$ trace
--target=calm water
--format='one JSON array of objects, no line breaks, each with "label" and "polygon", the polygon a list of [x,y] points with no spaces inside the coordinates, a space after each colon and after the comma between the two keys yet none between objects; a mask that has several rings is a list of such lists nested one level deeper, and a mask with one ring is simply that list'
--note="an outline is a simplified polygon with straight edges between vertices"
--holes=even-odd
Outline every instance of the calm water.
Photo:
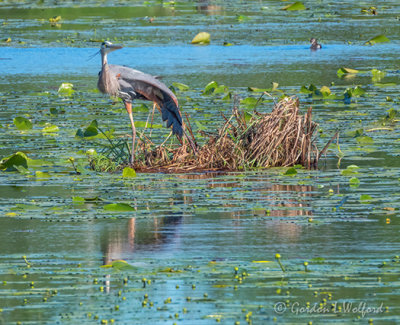
[{"label": "calm water", "polygon": [[[288,13],[279,9],[288,3],[267,1],[140,3],[106,1],[98,8],[96,2],[36,2],[2,1],[0,5],[1,40],[0,60],[0,158],[22,151],[35,161],[26,174],[0,171],[0,324],[174,324],[242,324],[367,323],[372,318],[376,324],[395,324],[400,321],[399,276],[400,250],[398,213],[400,206],[399,51],[398,24],[400,4],[395,0],[377,4],[378,16],[361,13],[370,3],[303,1],[308,10]],[[321,149],[336,130],[340,131],[339,149],[335,144],[321,162],[318,170],[298,170],[296,177],[283,176],[286,169],[190,175],[140,174],[132,180],[123,179],[121,174],[96,173],[87,168],[86,150],[101,150],[105,140],[82,140],[75,137],[76,131],[89,125],[95,118],[103,130],[113,130],[116,138],[130,134],[129,121],[122,106],[95,91],[100,58],[89,59],[104,38],[124,44],[125,48],[110,55],[109,62],[127,65],[160,76],[167,85],[178,82],[188,85],[190,89],[176,92],[182,108],[194,120],[211,129],[222,122],[221,112],[229,115],[233,103],[222,94],[202,95],[203,88],[212,80],[225,85],[242,99],[261,96],[247,87],[269,88],[274,81],[285,94],[299,96],[303,113],[311,104],[315,121],[319,123],[318,144]],[[302,86],[328,86],[336,98],[323,100],[300,91]],[[212,37],[210,46],[193,46],[189,44],[196,32],[210,31]],[[345,103],[342,96],[345,89],[361,86],[366,93]],[[32,130],[19,131],[12,121],[17,116],[29,118],[33,124]],[[76,91],[73,97],[58,96],[57,91],[62,82],[72,82]],[[365,47],[365,41],[383,33],[392,41]],[[109,211],[106,206],[112,203],[125,203],[133,207],[129,212]],[[349,78],[339,78],[337,72],[340,67],[359,69],[359,73]],[[169,134],[166,128],[156,128],[151,135],[155,142],[161,142]],[[307,40],[313,36],[321,40],[322,50],[311,53]],[[137,103],[134,119],[145,122],[149,113]],[[69,161],[70,156],[85,168],[78,176]],[[266,100],[256,109],[267,112],[272,109],[273,103]],[[60,129],[52,134],[41,131],[48,122]],[[116,260],[125,260],[129,265],[103,268]],[[60,25],[52,26],[47,19],[61,15]],[[372,69],[384,71],[382,78],[373,78]],[[281,256],[282,270],[274,256],[278,252]],[[273,91],[276,100],[282,94]]]}]

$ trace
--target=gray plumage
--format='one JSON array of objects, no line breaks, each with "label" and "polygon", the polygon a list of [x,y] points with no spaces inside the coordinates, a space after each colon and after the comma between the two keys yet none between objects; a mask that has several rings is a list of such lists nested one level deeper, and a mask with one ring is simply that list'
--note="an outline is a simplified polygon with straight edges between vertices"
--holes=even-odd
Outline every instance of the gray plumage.
[{"label": "gray plumage", "polygon": [[183,133],[182,120],[179,110],[177,98],[169,88],[163,83],[150,75],[134,69],[125,66],[115,65],[109,65],[107,62],[107,54],[112,51],[123,47],[108,42],[104,42],[101,47],[102,61],[102,69],[99,74],[98,88],[102,93],[106,93],[113,96],[119,97],[126,103],[132,103],[133,100],[138,99],[153,101],[160,107],[162,115],[162,120],[167,122],[167,127],[172,127],[172,132],[181,138]]}]

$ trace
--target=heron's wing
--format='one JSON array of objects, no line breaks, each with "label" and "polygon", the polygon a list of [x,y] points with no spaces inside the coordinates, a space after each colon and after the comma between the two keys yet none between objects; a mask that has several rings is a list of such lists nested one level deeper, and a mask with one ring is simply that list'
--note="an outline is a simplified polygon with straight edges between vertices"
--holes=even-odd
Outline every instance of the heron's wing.
[{"label": "heron's wing", "polygon": [[182,118],[179,111],[177,98],[169,88],[163,83],[151,75],[123,66],[110,65],[111,72],[117,77],[120,85],[120,90],[125,93],[132,93],[137,95],[131,99],[139,98],[137,99],[146,99],[157,103],[161,109],[163,121],[167,121],[167,128],[172,125],[173,133],[177,134],[181,137],[183,132],[182,127]]}]

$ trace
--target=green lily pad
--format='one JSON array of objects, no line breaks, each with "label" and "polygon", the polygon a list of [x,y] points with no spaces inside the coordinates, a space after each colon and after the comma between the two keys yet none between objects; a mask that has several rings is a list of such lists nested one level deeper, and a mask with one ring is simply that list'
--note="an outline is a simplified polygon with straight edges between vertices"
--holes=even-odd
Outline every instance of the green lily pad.
[{"label": "green lily pad", "polygon": [[43,133],[54,133],[59,131],[59,130],[58,126],[50,124],[51,123],[46,123],[45,127],[42,130]]},{"label": "green lily pad", "polygon": [[181,91],[186,91],[190,89],[188,85],[181,83],[177,82],[173,82],[172,85],[177,88]]},{"label": "green lily pad", "polygon": [[10,171],[14,171],[18,169],[15,167],[21,166],[25,168],[26,170],[28,167],[28,157],[22,152],[18,152],[8,157],[3,158],[0,162],[0,169],[3,170]]},{"label": "green lily pad", "polygon": [[15,126],[16,126],[18,130],[27,130],[32,129],[32,122],[28,119],[24,117],[15,117],[13,121]]},{"label": "green lily pad", "polygon": [[381,43],[390,42],[390,38],[389,40],[385,35],[379,35],[371,39],[364,44],[369,45],[373,45],[379,43]]},{"label": "green lily pad", "polygon": [[125,261],[123,260],[117,260],[113,261],[109,264],[107,264],[100,267],[107,268],[112,268],[120,271],[135,270],[136,270],[136,268]]},{"label": "green lily pad", "polygon": [[339,69],[338,69],[337,73],[338,77],[343,77],[345,75],[354,74],[352,75],[359,73],[359,70],[343,67]]},{"label": "green lily pad", "polygon": [[216,81],[212,81],[208,83],[204,89],[203,94],[210,94],[218,87],[218,83]]},{"label": "green lily pad", "polygon": [[358,171],[356,171],[360,168],[359,167],[355,165],[349,165],[346,169],[341,171],[341,174],[344,176],[349,176],[358,174]]},{"label": "green lily pad", "polygon": [[68,97],[73,95],[75,91],[73,88],[73,84],[71,83],[62,83],[59,88],[58,90],[58,94],[62,96],[66,96]]},{"label": "green lily pad", "polygon": [[98,128],[98,124],[96,120],[93,120],[89,126],[84,130],[80,129],[78,129],[75,136],[77,137],[86,138],[97,136],[99,133]]},{"label": "green lily pad", "polygon": [[52,176],[48,173],[40,171],[36,171],[35,173],[35,177],[39,179],[46,179],[51,177]]},{"label": "green lily pad", "polygon": [[360,197],[360,202],[364,204],[368,204],[371,203],[372,197],[370,195],[366,194],[362,194]]},{"label": "green lily pad", "polygon": [[296,169],[297,168],[292,167],[288,169],[288,171],[287,169],[285,173],[282,174],[285,176],[294,176],[298,173]]},{"label": "green lily pad", "polygon": [[307,9],[302,2],[298,1],[294,3],[286,6],[282,8],[282,10],[293,11],[298,11]]},{"label": "green lily pad", "polygon": [[125,178],[132,178],[136,177],[136,173],[134,169],[129,167],[125,167],[123,170],[122,177]]},{"label": "green lily pad", "polygon": [[372,145],[374,142],[372,138],[368,136],[361,136],[356,138],[357,142],[361,145]]},{"label": "green lily pad", "polygon": [[122,203],[111,203],[113,204],[108,204],[103,207],[104,210],[109,211],[118,211],[122,212],[135,211],[135,208],[134,208],[128,204]]},{"label": "green lily pad", "polygon": [[191,43],[194,44],[209,44],[210,42],[210,34],[206,32],[200,32],[192,39]]},{"label": "green lily pad", "polygon": [[248,97],[240,101],[240,104],[252,109],[255,107],[258,101],[256,98],[252,97]]},{"label": "green lily pad", "polygon": [[375,83],[380,82],[382,78],[384,78],[386,74],[386,72],[378,70],[379,69],[373,69],[371,70],[372,76],[372,81]]}]

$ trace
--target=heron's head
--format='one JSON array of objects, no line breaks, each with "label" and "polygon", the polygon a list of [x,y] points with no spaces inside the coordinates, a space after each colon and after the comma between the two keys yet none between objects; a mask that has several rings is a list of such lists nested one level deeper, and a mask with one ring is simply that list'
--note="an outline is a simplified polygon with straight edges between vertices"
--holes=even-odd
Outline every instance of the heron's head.
[{"label": "heron's head", "polygon": [[100,51],[102,55],[107,54],[115,50],[123,48],[121,45],[116,44],[112,44],[112,43],[108,41],[105,41],[101,44]]}]

